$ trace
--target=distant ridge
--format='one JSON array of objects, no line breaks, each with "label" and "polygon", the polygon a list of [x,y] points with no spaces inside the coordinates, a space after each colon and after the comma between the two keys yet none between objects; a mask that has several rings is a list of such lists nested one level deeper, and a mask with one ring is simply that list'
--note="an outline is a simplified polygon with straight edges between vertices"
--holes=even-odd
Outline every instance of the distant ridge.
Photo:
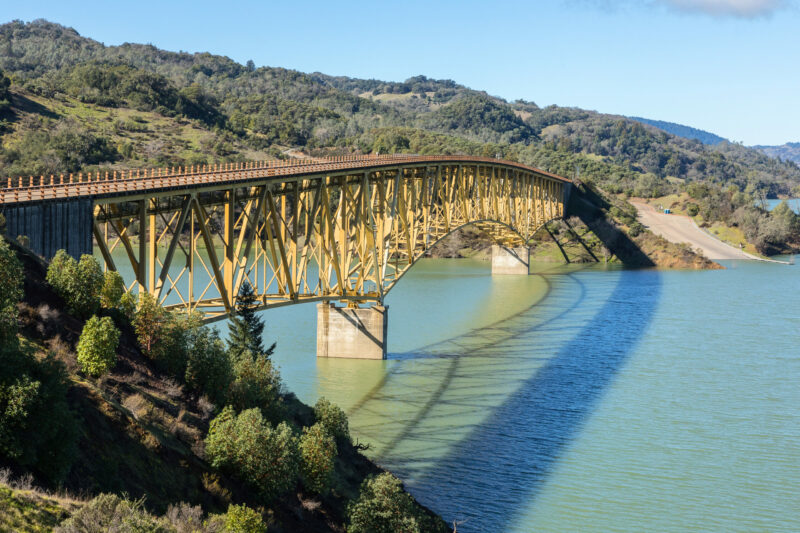
[{"label": "distant ridge", "polygon": [[779,146],[770,146],[760,145],[754,146],[752,147],[768,155],[785,161],[788,160],[800,164],[800,142],[790,142]]},{"label": "distant ridge", "polygon": [[628,117],[626,118],[656,127],[668,133],[681,137],[689,139],[695,139],[707,145],[715,145],[728,140],[710,132],[679,124],[664,121],[648,119],[639,117]]}]

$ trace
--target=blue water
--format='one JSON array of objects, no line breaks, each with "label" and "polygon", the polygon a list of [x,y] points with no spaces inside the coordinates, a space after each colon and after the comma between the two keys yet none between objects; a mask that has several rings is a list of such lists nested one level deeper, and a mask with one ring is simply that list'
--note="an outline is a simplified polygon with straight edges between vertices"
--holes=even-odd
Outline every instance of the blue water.
[{"label": "blue water", "polygon": [[[796,198],[786,200],[786,201],[790,208],[796,213],[800,214],[800,199]],[[776,199],[767,199],[767,210],[771,211],[784,200]]]},{"label": "blue water", "polygon": [[458,260],[430,260],[417,265],[389,296],[389,361],[319,360],[315,358],[315,308],[311,305],[265,312],[269,336],[278,340],[277,358],[288,387],[309,403],[324,394],[347,409],[355,438],[370,444],[369,455],[401,477],[416,497],[450,521],[458,519],[460,531],[800,531],[800,268],[755,262],[726,262],[727,270],[702,272],[642,270],[565,269],[528,277],[492,277],[484,263]]}]

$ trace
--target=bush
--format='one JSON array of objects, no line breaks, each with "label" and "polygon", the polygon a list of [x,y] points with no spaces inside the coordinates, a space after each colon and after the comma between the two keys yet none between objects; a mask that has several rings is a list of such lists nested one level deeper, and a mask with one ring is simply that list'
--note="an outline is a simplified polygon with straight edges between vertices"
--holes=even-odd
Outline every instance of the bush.
[{"label": "bush", "polygon": [[201,316],[193,314],[188,316],[183,316],[171,313],[161,307],[155,297],[147,293],[143,293],[139,296],[137,309],[132,320],[140,347],[145,355],[153,360],[163,369],[175,377],[183,378],[186,372],[188,359],[189,339],[192,331],[200,327]]},{"label": "bush", "polygon": [[206,327],[200,327],[189,334],[188,359],[185,380],[188,386],[196,392],[206,395],[213,402],[218,405],[224,405],[228,396],[228,390],[233,378],[233,369],[223,343],[219,338],[217,332]]},{"label": "bush", "polygon": [[270,360],[264,356],[254,357],[247,351],[235,361],[233,366],[234,374],[234,380],[230,387],[229,402],[234,408],[240,411],[253,408],[259,408],[264,416],[276,423],[281,419],[282,407],[280,396],[282,385],[279,373]]},{"label": "bush", "polygon": [[78,262],[63,250],[59,250],[49,265],[46,280],[64,300],[71,312],[82,318],[87,318],[96,312],[100,303],[100,295],[103,288],[104,278],[100,265],[92,255],[83,254]]},{"label": "bush", "polygon": [[632,237],[636,237],[640,235],[645,229],[643,225],[642,224],[638,222],[633,222],[629,227],[629,229],[628,234]]},{"label": "bush", "polygon": [[144,500],[128,500],[112,494],[101,494],[90,501],[54,530],[58,533],[99,533],[113,531],[136,533],[170,533],[174,530],[168,521],[156,517],[148,513],[144,508],[143,504]]},{"label": "bush", "polygon": [[328,433],[338,439],[342,439],[349,442],[350,440],[349,426],[347,417],[343,410],[322,396],[315,404],[314,409],[316,420],[324,426]]},{"label": "bush", "polygon": [[77,347],[77,359],[82,371],[92,376],[100,376],[108,372],[116,363],[117,358],[116,353],[121,333],[115,327],[111,318],[107,317],[100,318],[93,316],[84,325]]},{"label": "bush", "polygon": [[423,531],[417,518],[418,513],[411,496],[403,491],[401,482],[391,474],[387,472],[376,476],[370,476],[362,484],[358,499],[348,506],[348,516],[349,524],[347,528],[348,533],[393,533],[400,532],[415,533]]},{"label": "bush", "polygon": [[300,468],[306,487],[310,490],[322,495],[326,493],[330,485],[334,469],[334,463],[337,452],[336,441],[319,422],[311,427],[303,427],[303,433],[299,440]]},{"label": "bush", "polygon": [[23,298],[23,283],[24,275],[22,266],[15,254],[4,238],[0,237],[0,270],[3,274],[0,278],[0,345],[16,344],[17,318],[16,304]]},{"label": "bush", "polygon": [[[49,357],[40,363],[28,355],[21,355],[27,361],[11,363],[10,352],[0,353],[3,365],[13,364],[0,375],[0,458],[18,466],[30,469],[50,483],[57,483],[63,480],[69,470],[75,455],[76,422],[66,402],[67,382],[62,365]],[[19,373],[12,377],[6,371],[12,368]]]},{"label": "bush", "polygon": [[261,516],[258,512],[243,505],[230,505],[224,517],[224,528],[225,533],[266,533],[267,527],[263,521]]},{"label": "bush", "polygon": [[694,203],[689,203],[691,204],[688,204],[686,209],[689,216],[693,217],[698,215],[699,211],[700,210],[698,205]]},{"label": "bush", "polygon": [[208,435],[206,439],[206,455],[213,466],[229,473],[249,484],[268,502],[290,489],[296,484],[298,471],[296,440],[287,424],[283,423],[273,428],[265,421],[259,409],[249,409],[237,415],[229,405],[211,422]]},{"label": "bush", "polygon": [[101,306],[111,309],[120,307],[121,300],[126,291],[124,282],[122,277],[118,272],[109,270],[104,273],[103,283],[100,296]]},{"label": "bush", "polygon": [[138,299],[136,295],[130,292],[126,292],[121,296],[118,307],[122,313],[129,321],[133,322],[136,312],[138,304]]}]

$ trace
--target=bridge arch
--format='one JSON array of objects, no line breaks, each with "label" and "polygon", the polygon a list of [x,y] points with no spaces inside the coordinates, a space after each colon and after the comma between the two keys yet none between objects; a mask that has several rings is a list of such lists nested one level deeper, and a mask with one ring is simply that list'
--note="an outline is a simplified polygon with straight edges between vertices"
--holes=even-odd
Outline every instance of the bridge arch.
[{"label": "bridge arch", "polygon": [[93,242],[108,269],[131,271],[128,290],[153,294],[167,309],[203,312],[209,322],[233,314],[240,288],[246,281],[255,288],[263,309],[309,302],[347,302],[350,307],[371,303],[381,305],[386,294],[421,256],[448,234],[467,225],[493,224],[498,242],[510,245],[525,244],[548,221],[563,217],[571,181],[556,175],[510,161],[481,157],[392,155],[233,163],[221,165],[27,178],[10,179],[0,187],[0,204],[11,234],[28,235],[33,249],[46,257],[62,247],[74,254],[91,253]]}]

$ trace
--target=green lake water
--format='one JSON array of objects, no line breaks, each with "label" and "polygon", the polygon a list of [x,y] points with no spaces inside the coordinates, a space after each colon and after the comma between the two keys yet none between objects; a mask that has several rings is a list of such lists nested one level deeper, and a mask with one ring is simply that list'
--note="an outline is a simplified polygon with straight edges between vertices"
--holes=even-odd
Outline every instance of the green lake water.
[{"label": "green lake water", "polygon": [[417,498],[450,521],[459,520],[458,532],[599,531],[800,531],[800,267],[755,262],[725,262],[726,270],[700,272],[557,267],[529,277],[491,276],[488,263],[465,260],[423,260],[389,294],[389,360],[380,361],[316,359],[316,306],[302,305],[266,311],[266,341],[277,340],[276,358],[288,388],[309,404],[324,395],[348,411],[353,436],[370,447],[366,454],[398,475]]}]

